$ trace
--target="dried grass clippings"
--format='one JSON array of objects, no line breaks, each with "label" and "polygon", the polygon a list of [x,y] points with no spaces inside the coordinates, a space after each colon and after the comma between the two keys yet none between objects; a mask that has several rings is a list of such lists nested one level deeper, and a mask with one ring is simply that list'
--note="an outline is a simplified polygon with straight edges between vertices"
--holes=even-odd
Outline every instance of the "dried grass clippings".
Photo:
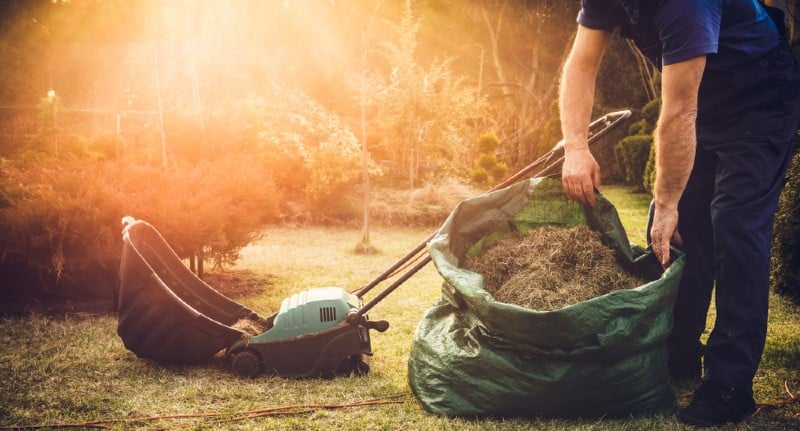
[{"label": "dried grass clippings", "polygon": [[630,275],[616,260],[614,250],[601,242],[600,234],[582,225],[571,228],[543,227],[535,229],[524,235],[512,233],[485,249],[478,255],[467,259],[463,267],[484,275],[487,283],[486,289],[498,301],[514,304],[540,311],[551,311],[594,298],[613,291],[633,288],[646,283],[643,279]]},{"label": "dried grass clippings", "polygon": [[231,325],[232,328],[237,329],[243,332],[243,338],[248,338],[256,336],[261,334],[267,331],[268,327],[266,321],[255,320],[248,318],[243,318]]}]

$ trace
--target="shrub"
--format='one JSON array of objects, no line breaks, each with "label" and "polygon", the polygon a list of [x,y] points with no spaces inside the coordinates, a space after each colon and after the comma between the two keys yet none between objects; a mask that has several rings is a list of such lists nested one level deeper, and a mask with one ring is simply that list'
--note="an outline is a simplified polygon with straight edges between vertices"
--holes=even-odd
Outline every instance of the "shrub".
[{"label": "shrub", "polygon": [[649,126],[646,120],[642,119],[635,122],[631,124],[631,125],[628,129],[628,135],[632,135],[649,134],[648,128]]},{"label": "shrub", "polygon": [[651,145],[650,151],[643,177],[643,181],[642,185],[645,190],[651,193],[653,192],[653,188],[655,181],[656,166],[655,161],[655,145]]},{"label": "shrub", "polygon": [[[643,121],[646,121],[648,133],[651,134],[654,132],[660,111],[661,103],[661,99],[657,98],[648,103],[642,110]],[[655,158],[655,146],[652,146],[645,170],[643,181],[643,185],[644,189],[652,193],[655,180],[656,169]]]},{"label": "shrub", "polygon": [[531,155],[532,159],[544,154],[559,142],[562,138],[560,118],[559,105],[558,100],[554,99],[545,113],[549,118],[541,128],[541,129],[534,144],[535,150]]},{"label": "shrub", "polygon": [[498,162],[495,154],[482,153],[481,155],[480,153],[476,162],[477,166],[487,171],[491,170]]},{"label": "shrub", "polygon": [[480,154],[489,153],[493,153],[499,148],[500,144],[500,140],[495,134],[491,133],[487,133],[482,135],[478,139],[477,150]]},{"label": "shrub", "polygon": [[643,189],[643,177],[650,153],[651,148],[653,141],[653,137],[649,135],[634,135],[626,137],[616,144],[614,149],[617,162],[623,167],[626,181],[637,185],[638,189]]},{"label": "shrub", "polygon": [[[35,295],[77,299],[111,298],[116,287],[116,269],[120,256],[120,219],[127,214],[148,221],[160,231],[181,257],[205,256],[216,264],[230,263],[236,258],[239,250],[254,239],[266,223],[277,218],[277,194],[269,176],[249,154],[233,153],[214,161],[179,165],[166,173],[160,166],[127,163],[124,159],[106,161],[41,159],[38,164],[17,164],[7,161],[0,164],[0,194],[3,204],[0,208],[0,265],[12,265],[16,272],[11,277],[24,278],[23,272],[36,275],[28,278],[39,282]],[[87,279],[86,272],[105,271],[104,285],[83,286],[75,281]],[[26,290],[32,287],[16,283],[5,290]]]},{"label": "shrub", "polygon": [[232,153],[213,161],[202,161],[195,164],[186,164],[167,171],[154,166],[134,165],[125,169],[124,177],[117,180],[126,199],[125,214],[148,221],[158,229],[181,257],[204,256],[218,265],[230,263],[236,258],[239,250],[253,240],[264,225],[277,219],[277,204],[279,198],[269,174],[263,171],[259,163],[247,154]]},{"label": "shrub", "polygon": [[800,150],[794,156],[786,176],[786,183],[781,195],[775,218],[774,234],[772,246],[771,271],[771,283],[776,292],[791,299],[796,303],[800,304]]},{"label": "shrub", "polygon": [[[277,187],[294,193],[286,195],[291,200],[303,202],[316,212],[332,214],[344,211],[339,205],[346,205],[345,200],[336,198],[342,191],[354,187],[362,176],[362,158],[360,142],[341,119],[302,93],[292,92],[276,86],[271,101],[266,101],[256,98],[247,102],[253,111],[249,117],[256,132],[258,158],[267,168],[272,170]],[[381,171],[372,161],[367,160],[370,175],[379,176]]]},{"label": "shrub", "polygon": [[278,141],[266,141],[260,144],[257,158],[263,170],[271,176],[276,186],[288,200],[302,200],[307,186],[310,172],[303,155],[296,151],[293,145],[285,145]]},{"label": "shrub", "polygon": [[338,133],[330,136],[329,140],[322,142],[306,161],[306,165],[309,172],[308,183],[305,188],[306,196],[311,208],[320,212],[334,213],[347,209],[340,207],[343,203],[339,198],[344,192],[353,188],[359,181],[361,177],[361,166],[360,149],[352,133]]},{"label": "shrub", "polygon": [[177,112],[165,116],[164,121],[164,132],[169,156],[175,161],[195,163],[201,160],[215,157],[218,154],[213,149],[201,124],[195,116],[185,112]]},{"label": "shrub", "polygon": [[614,148],[614,155],[624,174],[625,180],[635,184],[638,190],[651,192],[655,177],[655,149],[653,143],[654,139],[652,135],[656,127],[661,105],[661,98],[656,98],[647,103],[641,110],[641,119],[632,124],[628,130],[629,136],[618,142]]},{"label": "shrub", "polygon": [[648,130],[643,131],[651,135],[657,123],[660,112],[661,104],[661,100],[659,97],[648,102],[642,109],[642,116],[648,127]]},{"label": "shrub", "polygon": [[113,133],[107,133],[105,134],[101,134],[96,136],[91,139],[88,146],[90,151],[98,155],[102,159],[110,159],[115,158],[122,154],[124,145],[124,142],[120,135]]},{"label": "shrub", "polygon": [[506,176],[508,169],[507,165],[503,163],[498,163],[490,169],[490,173],[495,182],[495,183],[499,183]]},{"label": "shrub", "polygon": [[470,175],[474,183],[481,185],[489,184],[490,178],[494,184],[501,181],[505,176],[507,172],[507,165],[498,161],[496,152],[500,145],[500,140],[494,133],[487,133],[479,136],[476,147],[478,155],[474,163],[474,167]]},{"label": "shrub", "polygon": [[[9,162],[4,163],[2,180],[6,185],[8,203],[0,212],[0,265],[5,276],[7,267],[15,268],[8,276],[16,280],[13,284],[4,286],[3,296],[16,294],[41,299],[46,296],[74,299],[79,297],[112,301],[120,246],[118,232],[123,203],[115,182],[106,180],[115,170],[103,165],[77,161],[61,161],[46,159],[34,166],[15,166]],[[80,281],[88,279],[97,282],[90,285]],[[26,285],[20,280],[28,280],[36,285]]]},{"label": "shrub", "polygon": [[484,184],[488,183],[489,179],[489,173],[484,169],[479,167],[472,170],[470,176],[473,182],[477,184]]},{"label": "shrub", "polygon": [[1,220],[4,255],[23,258],[39,272],[54,275],[58,280],[73,268],[71,263],[89,256],[103,255],[108,252],[110,243],[116,242],[106,229],[109,225],[114,229],[118,225],[123,203],[114,183],[104,177],[110,172],[103,166],[87,166],[83,163],[51,160],[33,169],[19,169],[9,164],[5,164],[4,175],[9,183],[20,184],[8,207],[3,210]]}]

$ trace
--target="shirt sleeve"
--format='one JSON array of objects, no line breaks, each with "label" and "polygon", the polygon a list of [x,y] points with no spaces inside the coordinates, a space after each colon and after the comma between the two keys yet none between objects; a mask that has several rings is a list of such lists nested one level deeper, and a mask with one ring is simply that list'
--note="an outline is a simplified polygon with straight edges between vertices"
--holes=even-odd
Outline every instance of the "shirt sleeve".
[{"label": "shirt sleeve", "polygon": [[655,17],[659,38],[662,43],[662,59],[664,65],[674,64],[697,56],[717,53],[720,33],[722,5],[722,0],[669,0],[664,2]]},{"label": "shirt sleeve", "polygon": [[577,21],[582,26],[597,30],[612,32],[616,26],[620,25],[622,17],[620,13],[621,11],[618,5],[618,0],[581,0],[581,9],[578,14]]}]

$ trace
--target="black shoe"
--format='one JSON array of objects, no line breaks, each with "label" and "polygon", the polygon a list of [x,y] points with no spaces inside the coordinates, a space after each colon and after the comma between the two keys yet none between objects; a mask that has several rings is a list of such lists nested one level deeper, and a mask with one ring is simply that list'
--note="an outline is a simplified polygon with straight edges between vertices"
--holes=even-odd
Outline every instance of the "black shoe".
[{"label": "black shoe", "polygon": [[739,422],[747,418],[755,411],[756,407],[752,392],[716,382],[705,380],[695,392],[691,403],[685,408],[678,410],[676,416],[679,421],[688,424],[698,426],[714,426],[729,423]]}]

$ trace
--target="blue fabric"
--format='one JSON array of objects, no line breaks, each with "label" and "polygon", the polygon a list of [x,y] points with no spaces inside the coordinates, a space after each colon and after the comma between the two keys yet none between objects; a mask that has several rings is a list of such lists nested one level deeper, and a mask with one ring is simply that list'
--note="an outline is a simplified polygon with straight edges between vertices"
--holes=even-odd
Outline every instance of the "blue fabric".
[{"label": "blue fabric", "polygon": [[579,24],[589,28],[608,31],[620,28],[623,35],[632,39],[647,58],[659,68],[700,55],[708,55],[706,67],[710,70],[728,70],[761,57],[778,45],[781,37],[775,25],[757,0],[582,0],[582,7],[577,19]]}]

